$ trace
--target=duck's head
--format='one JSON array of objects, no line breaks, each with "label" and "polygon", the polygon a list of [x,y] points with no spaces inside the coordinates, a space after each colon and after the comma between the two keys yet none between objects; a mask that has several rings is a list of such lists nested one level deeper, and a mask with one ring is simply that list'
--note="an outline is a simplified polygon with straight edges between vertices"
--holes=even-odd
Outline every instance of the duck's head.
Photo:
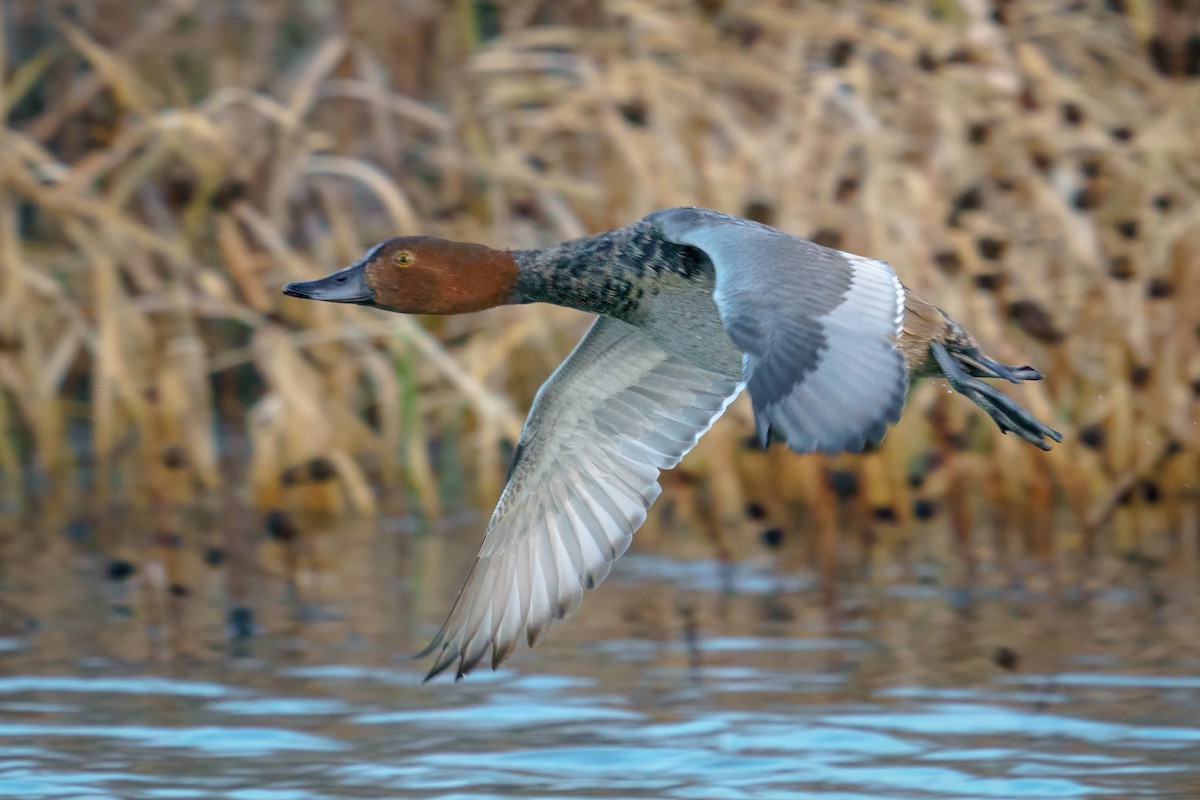
[{"label": "duck's head", "polygon": [[289,296],[322,301],[365,305],[403,313],[436,314],[455,314],[481,310],[510,302],[518,270],[511,253],[480,245],[420,236],[406,236],[389,239],[371,248],[355,263],[320,279],[287,283],[282,290]]}]

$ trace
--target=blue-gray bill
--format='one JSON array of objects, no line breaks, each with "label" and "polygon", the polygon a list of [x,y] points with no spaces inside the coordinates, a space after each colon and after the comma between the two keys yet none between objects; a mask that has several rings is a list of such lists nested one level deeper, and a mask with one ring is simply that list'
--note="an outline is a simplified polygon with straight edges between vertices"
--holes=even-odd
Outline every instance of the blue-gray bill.
[{"label": "blue-gray bill", "polygon": [[373,302],[374,294],[366,279],[366,271],[360,262],[316,280],[290,282],[283,287],[284,294],[298,298],[340,303],[367,304]]}]

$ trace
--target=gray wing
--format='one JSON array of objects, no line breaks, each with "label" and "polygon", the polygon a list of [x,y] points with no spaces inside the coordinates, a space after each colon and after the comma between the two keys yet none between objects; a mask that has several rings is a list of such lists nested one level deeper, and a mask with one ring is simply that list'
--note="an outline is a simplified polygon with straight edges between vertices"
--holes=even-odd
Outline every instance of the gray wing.
[{"label": "gray wing", "polygon": [[714,264],[716,280],[714,298],[724,325],[734,343],[742,350],[744,374],[752,398],[759,438],[764,446],[775,436],[799,453],[857,451],[882,439],[889,425],[898,419],[905,403],[908,381],[906,360],[896,346],[903,319],[904,289],[889,264],[827,248],[759,224],[704,209],[678,208],[653,214],[668,240],[702,249]]},{"label": "gray wing", "polygon": [[585,589],[598,585],[628,545],[660,491],[658,471],[675,466],[743,388],[738,378],[705,371],[662,350],[638,329],[612,318],[600,317],[566,360],[540,389],[520,437],[509,479],[490,521],[477,559],[444,625],[420,657],[437,652],[428,680],[457,662],[458,678],[471,671],[490,650],[493,668],[510,655],[522,636],[533,647],[555,619],[564,617],[578,605]]}]

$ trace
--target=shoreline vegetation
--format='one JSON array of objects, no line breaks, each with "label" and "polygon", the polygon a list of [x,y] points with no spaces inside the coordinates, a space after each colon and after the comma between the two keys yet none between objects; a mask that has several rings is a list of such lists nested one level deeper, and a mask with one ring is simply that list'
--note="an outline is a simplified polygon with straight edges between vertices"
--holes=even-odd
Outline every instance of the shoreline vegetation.
[{"label": "shoreline vegetation", "polygon": [[0,499],[6,509],[69,516],[79,506],[148,508],[160,532],[197,507],[238,501],[283,521],[383,511],[438,520],[460,506],[491,508],[532,394],[586,327],[586,316],[557,308],[508,308],[447,319],[413,318],[285,299],[278,287],[353,261],[374,241],[409,232],[523,248],[619,226],[658,207],[698,204],[759,220],[838,248],[888,260],[907,284],[963,322],[998,360],[1035,365],[1048,379],[1004,390],[1065,436],[1048,454],[997,432],[986,416],[933,380],[914,390],[903,420],[875,453],[831,458],[752,448],[749,412],[741,400],[664,483],[668,501],[640,539],[684,519],[717,556],[734,558],[748,542],[791,542],[826,575],[838,570],[842,544],[906,552],[929,524],[945,525],[972,575],[976,559],[1004,555],[1087,558],[1101,551],[1141,560],[1196,562],[1200,545],[1200,36],[1200,15],[1149,0],[1074,3],[1033,0],[823,3],[622,0],[393,2],[40,2],[12,0],[3,9],[5,131],[0,141]]}]

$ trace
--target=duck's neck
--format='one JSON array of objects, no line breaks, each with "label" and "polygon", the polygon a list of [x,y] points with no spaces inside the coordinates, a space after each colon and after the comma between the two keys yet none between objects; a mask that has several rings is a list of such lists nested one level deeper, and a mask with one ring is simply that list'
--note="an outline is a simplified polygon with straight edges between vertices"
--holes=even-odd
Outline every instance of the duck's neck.
[{"label": "duck's neck", "polygon": [[564,242],[547,248],[512,252],[518,271],[512,303],[545,302],[633,321],[645,294],[654,291],[664,276],[690,277],[707,267],[707,260],[697,250],[665,241],[656,227],[643,220],[620,229]]}]

